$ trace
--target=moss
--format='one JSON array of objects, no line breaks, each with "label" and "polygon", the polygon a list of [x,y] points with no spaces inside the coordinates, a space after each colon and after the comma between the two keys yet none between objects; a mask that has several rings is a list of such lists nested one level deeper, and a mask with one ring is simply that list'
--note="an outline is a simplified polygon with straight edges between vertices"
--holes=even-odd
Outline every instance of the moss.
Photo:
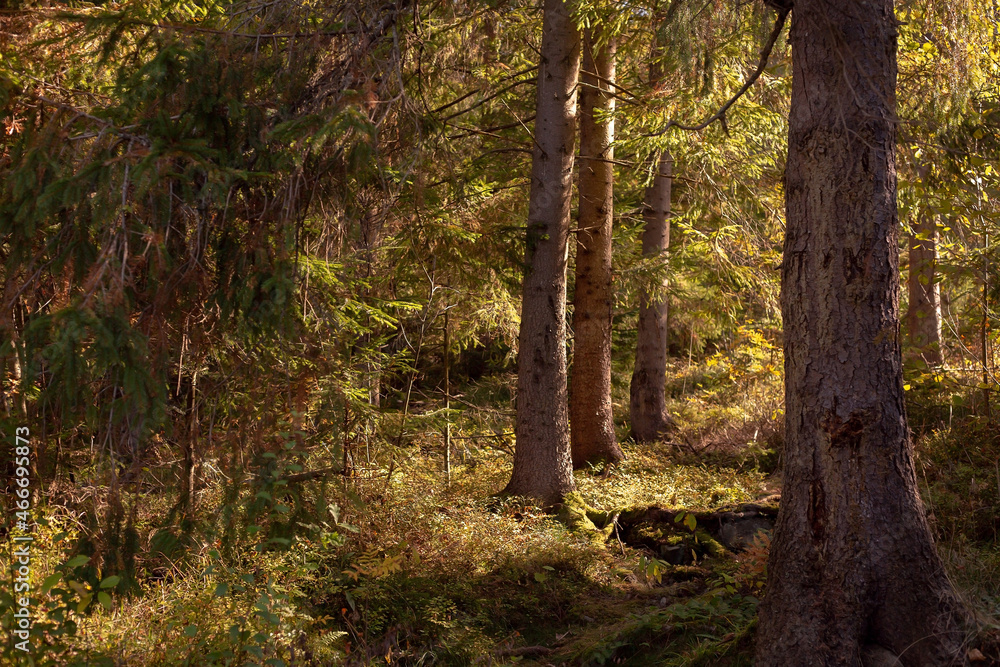
[{"label": "moss", "polygon": [[586,512],[588,518],[599,528],[604,529],[611,527],[617,519],[620,513],[619,511],[600,511],[588,506]]},{"label": "moss", "polygon": [[632,530],[632,541],[638,541],[649,540],[658,541],[671,538],[664,535],[664,530],[661,528],[649,525],[640,525],[640,526]]},{"label": "moss", "polygon": [[564,497],[562,503],[558,506],[556,516],[571,532],[584,535],[592,542],[603,544],[610,536],[614,528],[617,513],[609,512],[602,512],[589,506],[579,492],[571,492]]},{"label": "moss", "polygon": [[704,530],[698,529],[695,534],[697,542],[701,546],[701,550],[711,556],[716,557],[726,557],[729,553],[722,545]]}]

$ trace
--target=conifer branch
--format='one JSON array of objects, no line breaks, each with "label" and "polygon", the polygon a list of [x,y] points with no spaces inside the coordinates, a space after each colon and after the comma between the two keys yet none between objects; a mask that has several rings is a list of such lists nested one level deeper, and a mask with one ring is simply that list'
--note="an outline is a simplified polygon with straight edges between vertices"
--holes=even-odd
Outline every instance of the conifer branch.
[{"label": "conifer branch", "polygon": [[661,136],[674,127],[687,131],[701,131],[716,121],[721,121],[724,130],[728,133],[726,114],[731,107],[742,97],[757,80],[768,65],[769,57],[778,38],[783,30],[786,19],[791,10],[791,6],[778,8],[778,15],[768,40],[761,52],[757,68],[737,93],[722,106],[719,111],[696,125],[687,125],[674,120],[669,121],[661,130],[643,135],[648,137]]}]

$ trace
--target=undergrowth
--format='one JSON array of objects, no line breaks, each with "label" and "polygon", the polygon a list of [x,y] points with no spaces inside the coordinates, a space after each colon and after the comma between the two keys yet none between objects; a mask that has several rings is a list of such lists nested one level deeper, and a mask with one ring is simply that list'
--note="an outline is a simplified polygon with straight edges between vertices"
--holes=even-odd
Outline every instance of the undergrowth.
[{"label": "undergrowth", "polygon": [[[640,544],[628,544],[616,531],[604,545],[575,533],[543,509],[521,499],[494,497],[510,475],[509,413],[493,408],[485,418],[467,413],[454,432],[485,437],[456,440],[450,480],[443,471],[439,431],[430,430],[407,437],[400,446],[366,453],[364,470],[351,477],[321,478],[291,494],[276,477],[259,487],[254,508],[245,506],[239,548],[226,548],[220,535],[192,529],[169,553],[155,550],[156,523],[136,517],[142,553],[135,591],[118,582],[103,590],[101,575],[67,546],[81,529],[70,511],[49,507],[39,539],[38,579],[62,572],[42,598],[40,610],[60,610],[80,627],[63,638],[50,636],[52,664],[163,665],[662,665],[751,665],[757,604],[766,578],[767,540],[763,535],[742,555],[695,554],[695,561],[673,566]],[[708,510],[767,497],[780,489],[777,448],[781,441],[780,385],[768,348],[757,345],[754,352],[728,359],[717,354],[674,366],[672,408],[678,427],[675,438],[648,448],[623,441],[626,461],[616,468],[576,471],[576,485],[589,506],[605,511],[652,506]],[[1000,551],[997,546],[1000,510],[1000,442],[995,425],[967,410],[957,415],[931,403],[937,394],[910,379],[909,408],[915,424],[918,473],[934,530],[951,575],[989,633],[1000,616]],[[223,504],[226,491],[222,478],[202,495],[203,504]],[[322,461],[302,461],[288,454],[307,469],[321,468]],[[615,402],[627,400],[617,386]],[[97,601],[100,590],[114,594]]]}]

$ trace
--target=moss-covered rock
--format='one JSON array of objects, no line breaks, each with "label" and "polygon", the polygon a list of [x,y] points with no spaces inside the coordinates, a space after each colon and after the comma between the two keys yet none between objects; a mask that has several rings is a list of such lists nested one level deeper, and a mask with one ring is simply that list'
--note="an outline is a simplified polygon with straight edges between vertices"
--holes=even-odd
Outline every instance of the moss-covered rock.
[{"label": "moss-covered rock", "polygon": [[564,497],[562,502],[556,508],[556,517],[573,532],[586,535],[590,540],[596,543],[604,543],[611,535],[614,529],[617,513],[600,511],[590,507],[578,492],[572,492]]}]

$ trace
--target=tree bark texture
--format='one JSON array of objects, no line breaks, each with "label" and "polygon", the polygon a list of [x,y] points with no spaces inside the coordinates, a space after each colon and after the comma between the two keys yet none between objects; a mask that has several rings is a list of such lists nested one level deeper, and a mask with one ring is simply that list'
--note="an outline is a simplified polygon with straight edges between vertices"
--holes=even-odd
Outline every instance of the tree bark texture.
[{"label": "tree bark texture", "polygon": [[580,38],[563,0],[545,0],[541,54],[536,101],[535,142],[533,154],[519,341],[515,452],[512,476],[504,493],[531,497],[547,504],[555,503],[574,488],[568,422],[566,360],[566,272],[573,175],[576,110],[576,91],[580,61]]},{"label": "tree bark texture", "polygon": [[589,30],[584,39],[583,66],[579,96],[580,112],[579,202],[573,319],[574,341],[569,410],[570,414],[572,461],[575,468],[601,462],[616,463],[625,458],[616,441],[611,400],[612,266],[613,185],[613,156],[614,122],[610,115],[614,110],[614,100],[608,83],[615,80],[615,45],[613,41],[602,44],[596,43],[598,35]]},{"label": "tree bark texture", "polygon": [[[665,294],[651,294],[643,292],[640,296],[640,301],[635,364],[630,387],[630,417],[632,437],[638,442],[652,442],[661,438],[671,427],[673,423],[666,410],[665,380],[667,355],[668,303]],[[660,157],[653,183],[646,189],[643,215],[645,224],[642,240],[642,255],[647,256],[664,255],[669,247],[672,174],[673,160],[669,153],[664,152]]]},{"label": "tree bark texture", "polygon": [[942,364],[941,343],[941,323],[939,283],[935,280],[937,251],[937,229],[933,218],[923,212],[918,219],[914,233],[909,240],[909,270],[908,281],[909,303],[907,314],[907,322],[911,344],[927,364]]},{"label": "tree bark texture", "polygon": [[887,649],[907,667],[924,667],[967,664],[962,649],[965,614],[950,585],[932,540],[918,492],[903,398],[899,328],[895,137],[896,27],[892,0],[795,0],[791,37],[794,68],[786,174],[786,232],[782,278],[786,390],[786,431],[782,499],[768,566],[770,577],[760,612],[755,663],[760,667],[860,665],[862,650]]}]

